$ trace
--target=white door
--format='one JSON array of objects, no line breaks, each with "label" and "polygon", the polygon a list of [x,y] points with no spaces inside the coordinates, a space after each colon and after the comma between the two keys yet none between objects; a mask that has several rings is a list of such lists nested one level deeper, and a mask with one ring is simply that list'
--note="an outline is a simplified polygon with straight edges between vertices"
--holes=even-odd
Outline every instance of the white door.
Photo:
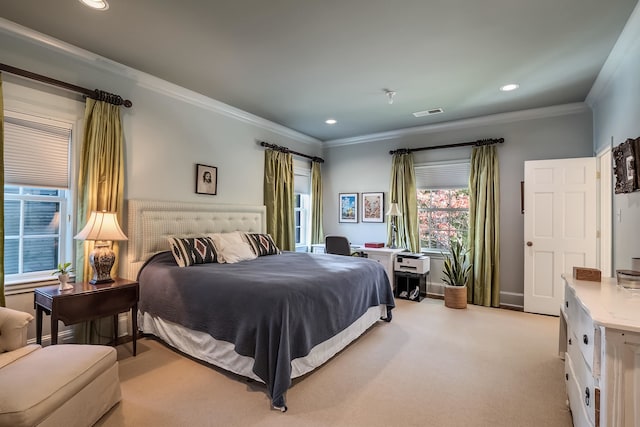
[{"label": "white door", "polygon": [[561,274],[572,274],[573,266],[596,267],[597,226],[596,221],[596,158],[591,158],[525,161],[524,208],[524,265],[525,272],[524,283],[524,311],[558,316],[564,296]]}]

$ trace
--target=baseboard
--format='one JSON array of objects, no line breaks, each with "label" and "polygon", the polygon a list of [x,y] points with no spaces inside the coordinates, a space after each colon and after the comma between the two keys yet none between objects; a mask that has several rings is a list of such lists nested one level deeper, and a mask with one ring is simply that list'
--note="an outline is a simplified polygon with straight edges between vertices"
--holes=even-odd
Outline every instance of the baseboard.
[{"label": "baseboard", "polygon": [[[73,343],[75,341],[73,331],[73,329],[66,329],[58,333],[58,343],[63,344]],[[51,334],[47,334],[42,336],[42,345],[51,345]],[[36,344],[36,337],[27,340],[27,344]]]}]

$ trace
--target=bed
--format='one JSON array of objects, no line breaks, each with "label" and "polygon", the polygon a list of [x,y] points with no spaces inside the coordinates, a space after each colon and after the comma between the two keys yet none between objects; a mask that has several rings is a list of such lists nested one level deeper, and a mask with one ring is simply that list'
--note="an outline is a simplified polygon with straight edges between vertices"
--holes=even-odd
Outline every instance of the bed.
[{"label": "bed", "polygon": [[168,237],[192,237],[237,231],[259,236],[266,230],[266,211],[264,206],[231,205],[128,200],[128,278],[138,279],[140,286],[138,324],[141,331],[157,337],[169,345],[193,357],[235,373],[265,383],[273,408],[286,411],[285,396],[292,379],[306,374],[324,363],[380,320],[390,321],[394,303],[392,290],[383,267],[373,260],[335,255],[288,252],[259,256],[254,259],[228,264],[213,262],[180,268],[169,249]]}]

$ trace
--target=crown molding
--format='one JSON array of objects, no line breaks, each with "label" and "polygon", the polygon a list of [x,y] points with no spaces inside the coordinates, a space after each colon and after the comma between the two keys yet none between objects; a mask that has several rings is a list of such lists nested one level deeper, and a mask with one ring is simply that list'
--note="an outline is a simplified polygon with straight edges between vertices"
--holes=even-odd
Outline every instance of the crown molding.
[{"label": "crown molding", "polygon": [[462,129],[466,128],[508,123],[526,120],[531,120],[565,115],[582,113],[590,110],[588,106],[582,102],[532,109],[496,114],[429,125],[407,128],[397,130],[341,139],[329,140],[324,142],[325,147],[331,147],[372,142],[394,139],[411,135],[418,135]]},{"label": "crown molding", "polygon": [[586,98],[586,103],[593,108],[595,104],[599,101],[608,87],[614,79],[616,73],[625,60],[629,53],[629,51],[638,46],[638,40],[640,40],[640,3],[638,3],[632,12],[619,37],[606,60]]},{"label": "crown molding", "polygon": [[16,37],[66,55],[108,72],[113,73],[134,81],[136,85],[185,102],[255,126],[291,139],[308,144],[321,144],[320,140],[281,125],[198,93],[149,74],[127,66],[65,42],[2,18],[0,18],[0,32]]}]

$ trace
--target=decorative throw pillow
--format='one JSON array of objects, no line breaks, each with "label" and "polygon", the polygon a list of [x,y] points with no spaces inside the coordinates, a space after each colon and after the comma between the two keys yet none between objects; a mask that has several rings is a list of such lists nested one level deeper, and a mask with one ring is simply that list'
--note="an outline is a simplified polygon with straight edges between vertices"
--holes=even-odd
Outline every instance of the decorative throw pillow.
[{"label": "decorative throw pillow", "polygon": [[276,254],[280,254],[281,252],[273,240],[271,234],[251,233],[245,233],[245,236],[254,253],[258,256],[272,255]]},{"label": "decorative throw pillow", "polygon": [[177,263],[181,267],[186,267],[195,264],[201,264],[218,262],[216,250],[213,242],[211,238],[207,236],[201,237],[169,237],[168,239],[172,253]]},{"label": "decorative throw pillow", "polygon": [[218,257],[218,262],[223,263],[234,263],[245,260],[255,259],[257,256],[253,251],[248,243],[244,239],[244,233],[240,232],[231,232],[229,233],[219,233],[211,234],[210,236],[213,240]]}]

